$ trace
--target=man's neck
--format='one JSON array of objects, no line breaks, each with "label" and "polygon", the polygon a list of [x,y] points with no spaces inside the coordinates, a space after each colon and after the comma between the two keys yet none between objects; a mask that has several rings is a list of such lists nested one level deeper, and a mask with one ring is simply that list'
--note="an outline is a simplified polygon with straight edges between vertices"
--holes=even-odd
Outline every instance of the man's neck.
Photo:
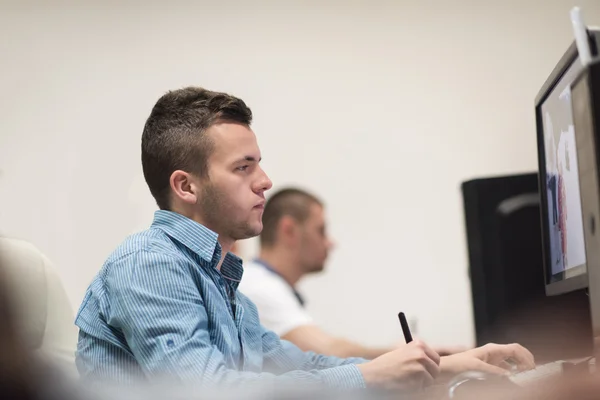
[{"label": "man's neck", "polygon": [[269,249],[262,248],[258,258],[266,263],[280,275],[287,283],[293,287],[295,287],[299,280],[302,278],[303,274],[294,256],[284,249],[276,248],[267,248]]}]

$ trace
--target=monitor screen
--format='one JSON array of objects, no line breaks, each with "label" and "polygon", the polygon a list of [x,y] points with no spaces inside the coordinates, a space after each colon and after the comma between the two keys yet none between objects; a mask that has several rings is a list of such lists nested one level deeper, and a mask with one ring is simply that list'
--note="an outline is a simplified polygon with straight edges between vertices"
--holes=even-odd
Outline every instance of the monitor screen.
[{"label": "monitor screen", "polygon": [[545,216],[547,220],[546,237],[546,283],[550,284],[586,273],[586,259],[579,180],[571,97],[571,84],[582,70],[582,64],[577,56],[564,73],[539,108],[541,115],[543,142],[543,150],[545,161],[545,170],[541,176],[545,184],[547,211]]}]

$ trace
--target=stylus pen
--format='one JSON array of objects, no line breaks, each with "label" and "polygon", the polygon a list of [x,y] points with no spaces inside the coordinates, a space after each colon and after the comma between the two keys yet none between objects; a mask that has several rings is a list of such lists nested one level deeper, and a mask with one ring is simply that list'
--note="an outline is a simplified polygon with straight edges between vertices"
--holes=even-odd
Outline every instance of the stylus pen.
[{"label": "stylus pen", "polygon": [[412,342],[413,339],[408,324],[405,314],[401,311],[398,315],[399,321],[400,319],[400,323],[404,336],[405,340],[407,344],[411,342]]}]

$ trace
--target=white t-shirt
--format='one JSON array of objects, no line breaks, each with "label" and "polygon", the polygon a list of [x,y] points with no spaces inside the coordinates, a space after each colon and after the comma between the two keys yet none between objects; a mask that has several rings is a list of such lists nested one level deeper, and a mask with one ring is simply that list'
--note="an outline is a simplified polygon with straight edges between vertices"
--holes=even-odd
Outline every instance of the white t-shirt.
[{"label": "white t-shirt", "polygon": [[293,289],[281,276],[255,261],[244,262],[244,272],[238,290],[249,298],[257,307],[261,324],[266,328],[281,336],[300,326],[311,324],[312,319],[296,296]]}]

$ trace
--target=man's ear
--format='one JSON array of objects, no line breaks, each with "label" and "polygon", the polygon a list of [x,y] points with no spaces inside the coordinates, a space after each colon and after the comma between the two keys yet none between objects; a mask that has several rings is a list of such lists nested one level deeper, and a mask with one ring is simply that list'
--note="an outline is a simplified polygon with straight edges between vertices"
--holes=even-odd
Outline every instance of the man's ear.
[{"label": "man's ear", "polygon": [[296,220],[292,217],[288,215],[284,215],[280,220],[278,226],[278,235],[280,239],[285,243],[292,243],[296,241],[298,237],[299,233],[298,224]]},{"label": "man's ear", "polygon": [[198,200],[200,189],[196,178],[190,173],[180,170],[175,170],[170,177],[170,185],[174,199],[176,199],[187,204],[196,204]]}]

